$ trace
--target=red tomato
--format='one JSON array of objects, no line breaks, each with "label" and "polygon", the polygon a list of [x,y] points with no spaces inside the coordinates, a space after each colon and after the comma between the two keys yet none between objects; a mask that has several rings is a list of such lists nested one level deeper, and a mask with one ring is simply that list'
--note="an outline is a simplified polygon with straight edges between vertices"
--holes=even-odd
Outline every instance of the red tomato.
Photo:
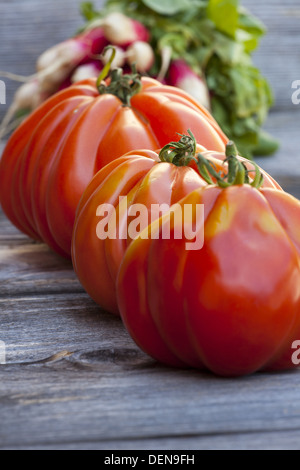
[{"label": "red tomato", "polygon": [[[184,133],[190,127],[199,142],[211,150],[222,151],[227,139],[211,116],[194,99],[184,92],[173,87],[164,86],[151,78],[142,78],[142,88],[131,99],[131,106],[124,105],[119,97],[107,92],[100,95],[95,80],[88,80],[73,86],[52,97],[39,108],[17,129],[8,142],[0,164],[0,202],[6,214],[17,227],[31,237],[45,241],[53,249],[62,255],[70,256],[72,232],[77,205],[85,189],[95,174],[105,165],[129,151],[139,148],[157,149],[176,137],[177,132]],[[102,88],[102,92],[113,83],[109,81]],[[117,92],[123,89],[117,86]]]},{"label": "red tomato", "polygon": [[[158,153],[143,150],[132,152],[109,164],[96,175],[85,192],[79,205],[73,234],[72,255],[74,269],[82,285],[92,298],[103,308],[118,315],[118,309],[116,297],[116,281],[119,269],[127,248],[131,242],[130,227],[134,218],[130,215],[134,206],[141,205],[147,209],[147,216],[141,222],[140,231],[148,226],[150,220],[156,220],[161,215],[156,211],[158,205],[166,204],[168,208],[182,199],[194,190],[208,185],[196,169],[186,166],[177,166],[173,163],[161,162]],[[110,233],[105,233],[104,239],[99,239],[97,232],[100,221],[104,217],[96,216],[98,208],[104,204],[110,204],[117,210],[108,217],[104,219],[107,227],[111,227]],[[224,155],[206,151],[198,145],[196,151],[205,154],[220,172],[224,171]],[[280,187],[266,173],[264,187]],[[248,161],[248,168],[253,170],[253,165]],[[128,198],[120,203],[120,196]],[[189,149],[188,142],[185,149]]]},{"label": "red tomato", "polygon": [[[185,366],[210,370],[221,376],[239,376],[253,373],[260,370],[290,369],[297,366],[292,361],[292,343],[300,338],[300,202],[288,194],[273,188],[256,189],[248,184],[240,184],[222,188],[212,184],[196,190],[180,201],[173,217],[170,212],[154,224],[132,242],[127,250],[120,269],[117,283],[118,303],[123,321],[132,337],[141,348],[154,358],[166,364],[180,367]],[[187,251],[187,238],[175,239],[175,220],[181,220],[182,225],[196,226],[195,211],[197,204],[204,204],[204,219],[197,228],[197,238],[204,234],[204,246],[196,251]],[[186,221],[181,214],[188,203],[193,209],[193,219]],[[162,228],[170,223],[171,235],[169,240],[161,237]],[[144,238],[151,230],[158,238]]]}]

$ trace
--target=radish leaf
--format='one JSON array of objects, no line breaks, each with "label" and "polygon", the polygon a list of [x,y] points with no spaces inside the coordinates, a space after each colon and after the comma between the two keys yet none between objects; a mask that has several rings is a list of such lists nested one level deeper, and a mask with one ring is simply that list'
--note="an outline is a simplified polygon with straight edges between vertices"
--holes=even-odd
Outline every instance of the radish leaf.
[{"label": "radish leaf", "polygon": [[208,18],[212,20],[215,24],[218,29],[223,32],[234,38],[238,26],[239,18],[238,6],[239,4],[238,0],[209,0],[207,10]]},{"label": "radish leaf", "polygon": [[165,15],[173,15],[185,10],[187,10],[191,5],[196,3],[190,0],[142,0],[145,5],[150,8],[154,11],[160,14]]},{"label": "radish leaf", "polygon": [[105,0],[105,6],[100,12],[96,12],[92,4],[87,2],[82,10],[88,21],[103,17],[113,11],[119,11],[140,22],[151,32],[151,45],[155,53],[156,59],[149,75],[156,77],[161,70],[161,51],[167,49],[171,51],[171,60],[184,59],[188,66],[197,74],[205,77],[211,96],[212,113],[228,137],[236,142],[241,153],[249,157],[257,153],[268,154],[277,149],[278,142],[261,132],[261,127],[273,102],[272,90],[260,71],[253,64],[252,53],[259,45],[260,40],[267,30],[262,22],[241,5],[241,0]]}]

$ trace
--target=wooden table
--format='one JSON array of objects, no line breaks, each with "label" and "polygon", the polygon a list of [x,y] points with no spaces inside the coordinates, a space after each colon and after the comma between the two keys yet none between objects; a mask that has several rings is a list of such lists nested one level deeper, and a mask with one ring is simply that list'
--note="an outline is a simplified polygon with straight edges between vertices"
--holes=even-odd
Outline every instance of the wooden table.
[{"label": "wooden table", "polygon": [[[84,292],[73,273],[71,265],[48,250],[46,246],[32,242],[21,234],[0,213],[0,340],[6,343],[6,365],[0,365],[0,449],[103,449],[107,450],[144,449],[185,450],[218,449],[300,449],[300,372],[258,375],[237,380],[223,379],[189,370],[174,370],[161,366],[142,353],[127,335],[120,320],[100,310]],[[299,108],[291,104],[291,82],[300,78],[299,60],[300,22],[299,0],[278,1],[247,0],[246,4],[268,24],[270,30],[256,59],[272,82],[278,103],[267,123],[267,128],[278,136],[282,143],[281,151],[274,157],[258,161],[280,181],[285,189],[300,197]],[[62,39],[73,31],[79,21],[74,0],[55,1],[19,0],[8,2],[0,0],[2,16],[0,28],[1,68],[28,74],[33,71],[34,56],[52,42],[49,33],[54,31],[55,40]],[[7,53],[13,50],[22,33],[25,54],[16,68],[16,59]],[[63,20],[59,9],[62,4],[68,13]],[[13,22],[17,27],[17,35],[11,33]]]}]

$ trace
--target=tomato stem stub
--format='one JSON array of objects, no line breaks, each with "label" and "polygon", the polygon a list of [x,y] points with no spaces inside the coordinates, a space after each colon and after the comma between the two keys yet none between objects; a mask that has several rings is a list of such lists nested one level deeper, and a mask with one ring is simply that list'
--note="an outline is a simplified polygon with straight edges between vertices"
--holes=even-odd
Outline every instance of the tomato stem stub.
[{"label": "tomato stem stub", "polygon": [[[115,47],[109,46],[104,49],[104,54],[110,49],[112,52],[110,59],[104,68],[97,81],[97,87],[100,95],[107,94],[111,94],[119,98],[125,107],[131,107],[131,98],[142,90],[142,86],[141,75],[136,70],[135,64],[132,65],[132,74],[123,74],[123,71],[120,67],[110,71],[111,66],[116,54]],[[108,84],[102,81],[109,77],[111,82]]]},{"label": "tomato stem stub", "polygon": [[[250,184],[253,188],[259,189],[263,183],[263,176],[258,166],[252,162],[254,166],[254,170],[248,170],[244,162],[241,161],[238,157],[238,152],[234,142],[230,141],[226,147],[226,158],[223,162],[228,164],[228,171],[225,175],[217,171],[215,165],[201,154],[199,154],[193,159],[197,165],[200,174],[208,184],[215,184],[214,179],[220,188],[226,188],[230,186],[237,185]],[[252,182],[250,182],[249,174],[255,172],[255,176]]]},{"label": "tomato stem stub", "polygon": [[171,142],[164,147],[161,151],[159,155],[161,162],[166,162],[171,163],[177,166],[188,166],[194,158],[196,154],[197,145],[196,140],[191,130],[188,130],[188,135],[177,134],[182,138],[177,142]]}]

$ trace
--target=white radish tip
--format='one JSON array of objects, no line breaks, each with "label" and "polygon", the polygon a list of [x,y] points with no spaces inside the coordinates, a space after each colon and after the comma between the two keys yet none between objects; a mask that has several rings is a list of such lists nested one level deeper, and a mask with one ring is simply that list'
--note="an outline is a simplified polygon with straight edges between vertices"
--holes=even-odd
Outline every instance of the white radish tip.
[{"label": "white radish tip", "polygon": [[77,39],[70,39],[44,52],[39,58],[36,65],[37,71],[41,73],[45,72],[49,69],[54,68],[57,63],[61,63],[65,65],[69,65],[70,70],[80,63],[87,55],[87,51],[90,45],[84,43]]},{"label": "white radish tip", "polygon": [[42,54],[38,59],[36,64],[36,68],[38,72],[39,72],[46,69],[47,68],[57,59],[58,55],[58,47],[56,46],[50,49],[49,49]]},{"label": "white radish tip", "polygon": [[[111,69],[122,67],[125,63],[125,54],[124,50],[117,46],[114,46],[115,52],[115,57],[111,65]],[[109,61],[111,57],[111,50],[107,50],[102,56],[102,61],[105,66]]]},{"label": "white radish tip", "polygon": [[104,19],[103,24],[103,28],[106,39],[113,44],[121,46],[129,44],[133,42],[137,39],[134,24],[132,20],[126,16],[121,13],[116,12],[110,14]]},{"label": "white radish tip", "polygon": [[148,43],[141,41],[137,41],[130,46],[127,50],[127,59],[130,65],[135,63],[136,67],[139,72],[145,72],[149,70],[152,66],[154,62],[155,58],[153,49]]},{"label": "white radish tip", "polygon": [[99,76],[101,70],[101,66],[93,63],[94,64],[86,64],[78,67],[75,71],[71,78],[71,83],[76,83],[90,78],[94,78]]},{"label": "white radish tip", "polygon": [[205,81],[199,77],[193,76],[192,75],[181,80],[178,84],[180,88],[187,92],[192,96],[202,105],[209,110],[211,109],[211,104],[209,91]]},{"label": "white radish tip", "polygon": [[39,84],[37,80],[34,80],[34,81],[26,83],[19,88],[15,94],[14,101],[18,109],[34,109],[34,99],[38,93],[39,91]]}]

